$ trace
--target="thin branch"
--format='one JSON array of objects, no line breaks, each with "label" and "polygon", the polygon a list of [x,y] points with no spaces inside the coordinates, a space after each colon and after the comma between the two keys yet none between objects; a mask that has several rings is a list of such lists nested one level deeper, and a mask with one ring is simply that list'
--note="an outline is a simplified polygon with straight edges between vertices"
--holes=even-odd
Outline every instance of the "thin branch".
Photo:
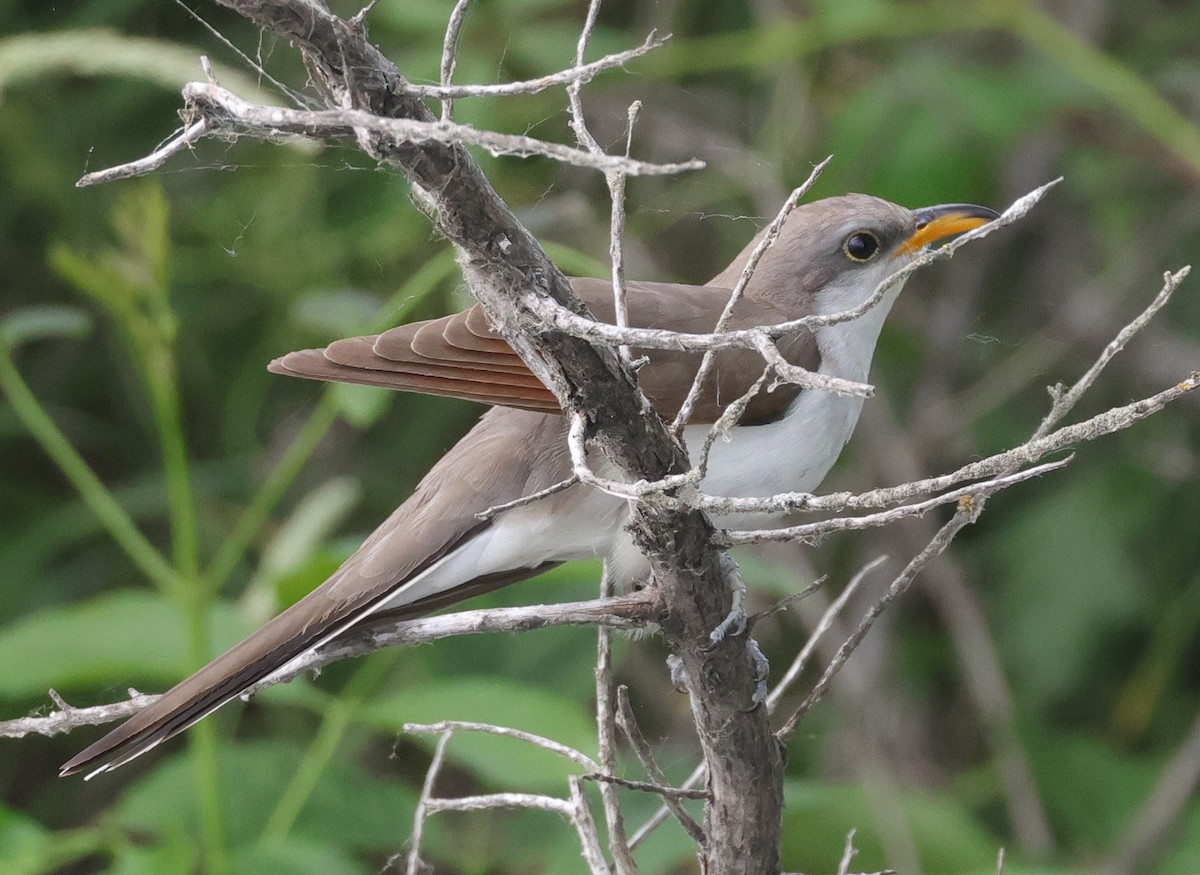
[{"label": "thin branch", "polygon": [[[700,501],[700,508],[713,513],[775,513],[789,511],[836,511],[882,506],[906,499],[916,494],[938,490],[958,482],[1002,476],[1024,465],[1033,464],[1048,454],[1122,430],[1146,418],[1196,388],[1198,378],[1194,375],[1153,396],[1102,413],[1006,451],[967,465],[949,474],[856,494],[844,492],[821,496],[804,493],[785,493],[765,498],[728,498],[704,496]],[[982,489],[984,484],[975,484],[975,488]]]},{"label": "thin branch", "polygon": [[837,517],[827,520],[783,528],[760,530],[732,530],[724,532],[717,537],[721,544],[732,546],[779,541],[801,540],[810,541],[836,531],[852,531],[888,525],[898,520],[923,515],[941,506],[970,499],[976,494],[1001,490],[1061,468],[1073,461],[1073,455],[1067,458],[1039,465],[1029,469],[983,482],[962,487],[922,501],[871,514],[859,516]]},{"label": "thin branch", "polygon": [[632,790],[665,797],[698,801],[707,801],[711,799],[711,794],[703,790],[683,789],[661,784],[627,779],[610,774],[596,773],[591,773],[581,776],[585,779],[603,783],[610,783],[620,787]]},{"label": "thin branch", "polygon": [[490,507],[476,514],[476,518],[482,521],[487,521],[506,511],[531,504],[569,488],[579,482],[577,474],[572,476],[541,490],[512,501]]},{"label": "thin branch", "polygon": [[[618,171],[630,175],[667,175],[704,168],[704,162],[695,159],[684,162],[657,164],[622,157],[599,155],[530,137],[485,131],[448,121],[422,121],[406,118],[385,118],[363,110],[348,108],[317,110],[301,110],[253,104],[217,85],[196,82],[185,85],[182,92],[189,111],[200,117],[198,124],[207,123],[204,133],[244,133],[268,139],[291,133],[311,137],[351,137],[367,132],[387,136],[406,143],[422,144],[433,143],[475,145],[495,156],[510,155],[519,157],[542,156],[570,165],[606,171]],[[184,142],[164,157],[161,150],[144,159],[86,175],[75,184],[81,187],[115,179],[143,175],[183,148]]]},{"label": "thin branch", "polygon": [[712,449],[718,439],[726,439],[740,420],[749,404],[756,398],[773,374],[773,369],[768,365],[749,389],[722,410],[721,414],[706,433],[695,469],[701,478],[706,477]]},{"label": "thin branch", "polygon": [[886,608],[907,591],[916,575],[930,562],[943,552],[959,531],[971,521],[970,512],[960,509],[950,521],[944,525],[924,549],[913,558],[880,599],[875,602],[856,628],[841,646],[814,687],[777,732],[776,736],[782,744],[792,735],[801,720],[821,698],[834,678]]},{"label": "thin branch", "polygon": [[[398,622],[385,617],[356,629],[325,646],[295,659],[242,694],[244,699],[268,687],[287,682],[304,673],[344,659],[361,656],[385,647],[414,645],[448,637],[487,632],[520,632],[560,625],[604,625],[631,630],[644,629],[647,623],[656,621],[661,611],[655,590],[648,588],[637,593],[614,598],[562,604],[474,610]],[[21,737],[27,734],[50,735],[69,732],[80,726],[105,724],[131,716],[157,699],[158,695],[147,695],[131,691],[129,701],[83,708],[61,709],[42,716],[0,721],[0,737]],[[587,767],[596,772],[600,768],[592,763]]]},{"label": "thin branch", "polygon": [[[784,223],[799,201],[808,192],[832,159],[832,154],[815,166],[805,182],[793,190],[767,228],[765,233],[748,258],[746,265],[713,329],[715,335],[725,331],[733,311],[753,276],[762,257],[774,244]],[[715,350],[710,350],[705,353],[685,400],[671,425],[671,431],[677,438],[681,435],[684,428],[690,420],[696,403],[715,361]]]},{"label": "thin branch", "polygon": [[[786,322],[716,333],[699,334],[640,328],[622,328],[588,319],[560,306],[526,293],[521,300],[542,318],[562,330],[584,339],[616,345],[624,344],[645,349],[687,350],[697,352],[725,349],[759,349],[763,337],[773,340],[805,328],[810,329],[849,321],[859,318],[879,303],[895,285],[923,266],[952,257],[961,248],[1025,217],[1059,180],[1055,180],[1034,190],[1015,201],[1000,217],[965,233],[938,248],[926,250],[905,266],[881,281],[871,296],[858,306],[834,314],[813,314]],[[855,383],[858,389],[850,394],[863,394],[871,389]]]},{"label": "thin branch", "polygon": [[[535,79],[496,84],[452,85],[446,76],[445,51],[443,57],[441,85],[423,85],[410,83],[407,90],[419,97],[447,101],[458,98],[525,95],[535,94],[553,87],[563,85],[586,84],[601,72],[619,67],[662,46],[670,39],[670,34],[659,38],[654,30],[650,32],[642,46],[609,55],[588,64],[582,64]],[[454,11],[456,15],[459,7],[469,5],[470,0],[460,0]]]},{"label": "thin branch", "polygon": [[837,875],[848,875],[850,863],[857,852],[853,844],[853,840],[857,829],[851,828],[847,834],[843,852],[837,871]]},{"label": "thin branch", "polygon": [[[981,484],[977,495],[962,498],[953,518],[942,527],[924,549],[914,557],[885,593],[872,607],[840,648],[818,682],[776,735],[784,742],[795,730],[799,722],[823,695],[832,679],[860,643],[883,610],[907,590],[917,573],[943,551],[962,528],[978,519],[995,487]],[[1024,448],[1031,449],[1054,436],[1045,433],[1068,413],[1080,396],[1115,354],[1157,311],[1187,274],[1185,268],[1175,275],[1167,274],[1163,289],[1148,308],[1118,335],[1119,343],[1110,344],[1072,389],[1056,394],[1051,414],[1046,417]],[[1200,383],[1200,371],[1194,371],[1188,378],[1160,393],[1125,406],[1107,411],[1077,425],[1060,429],[1055,435],[1071,434],[1077,441],[1085,441],[1128,427],[1196,388]],[[1032,205],[1027,196],[1005,212],[1005,217],[1019,206],[1026,212]],[[989,225],[963,236],[987,229]]]},{"label": "thin branch", "polygon": [[150,154],[137,160],[103,170],[87,173],[76,182],[76,187],[80,188],[145,175],[161,167],[171,158],[190,147],[209,133],[210,129],[207,120],[201,119],[186,127],[178,136],[169,140]]},{"label": "thin branch", "polygon": [[[613,681],[612,670],[612,633],[607,627],[599,626],[597,630],[597,657],[594,673],[596,697],[596,716],[598,743],[598,757],[605,775],[614,775],[617,767],[615,713],[612,698]],[[632,875],[637,869],[628,846],[624,820],[615,786],[611,783],[600,783],[600,792],[608,835],[609,848],[616,871],[622,875]],[[613,581],[606,561],[601,575],[600,598],[611,598],[613,591]]]},{"label": "thin branch", "polygon": [[467,10],[473,0],[457,0],[448,20],[443,43],[443,51],[440,66],[440,86],[437,94],[423,94],[419,96],[439,98],[442,102],[441,121],[448,122],[453,121],[453,97],[460,96],[446,92],[450,91],[457,60],[456,56],[458,42],[462,26],[465,20]]},{"label": "thin branch", "polygon": [[767,698],[766,705],[770,714],[774,712],[780,701],[796,680],[801,676],[818,644],[862,583],[870,574],[887,560],[887,556],[881,555],[867,564],[851,578],[840,594],[825,611],[795,659]]},{"label": "thin branch", "polygon": [[79,727],[105,724],[130,717],[157,699],[157,695],[149,695],[130,689],[128,700],[100,706],[80,708],[67,705],[53,689],[48,692],[58,709],[43,716],[32,716],[0,722],[0,737],[20,738],[30,734],[48,736],[68,733]]},{"label": "thin branch", "polygon": [[423,836],[424,826],[429,814],[429,803],[432,798],[433,788],[445,758],[446,749],[453,734],[452,730],[447,730],[439,737],[432,760],[427,770],[421,793],[415,809],[412,832],[410,837],[411,847],[408,859],[407,875],[421,875],[426,867],[420,857],[420,852]]},{"label": "thin branch", "polygon": [[600,843],[598,831],[584,792],[582,779],[575,775],[568,780],[572,813],[569,818],[576,829],[580,842],[582,855],[592,875],[610,875]]},{"label": "thin branch", "polygon": [[1095,362],[1069,390],[1063,391],[1060,386],[1051,389],[1053,401],[1051,409],[1033,436],[1035,440],[1044,436],[1071,411],[1078,401],[1107,365],[1170,299],[1173,294],[1190,272],[1190,264],[1173,273],[1169,272],[1164,273],[1164,285],[1149,306],[1121,330],[1105,348]]},{"label": "thin branch", "polygon": [[404,731],[410,733],[435,734],[449,731],[454,732],[462,731],[477,732],[511,738],[536,746],[576,763],[590,773],[602,771],[600,765],[590,757],[578,750],[543,736],[517,729],[480,722],[446,720],[430,724],[406,723],[403,727]]},{"label": "thin branch", "polygon": [[429,813],[448,811],[474,811],[498,809],[525,809],[540,810],[558,814],[573,823],[575,818],[575,807],[571,802],[555,797],[539,794],[510,792],[489,793],[461,797],[445,798],[440,797],[427,800],[427,809]]},{"label": "thin branch", "polygon": [[[651,748],[641,731],[633,714],[629,700],[627,687],[621,685],[618,689],[618,717],[619,725],[629,741],[644,769],[654,783],[658,785],[668,785],[669,782],[654,758]],[[663,796],[664,808],[673,815],[692,839],[701,847],[705,846],[707,839],[702,828],[682,805],[678,796]],[[629,844],[634,848],[640,840],[639,836],[644,837],[642,830]],[[705,792],[702,798],[708,798],[709,794]]]}]

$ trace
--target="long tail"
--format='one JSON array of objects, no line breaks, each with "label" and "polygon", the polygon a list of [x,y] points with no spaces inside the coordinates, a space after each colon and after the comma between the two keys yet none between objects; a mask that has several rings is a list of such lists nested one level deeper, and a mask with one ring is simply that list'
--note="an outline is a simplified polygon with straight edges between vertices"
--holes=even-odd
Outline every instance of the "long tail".
[{"label": "long tail", "polygon": [[284,611],[250,636],[175,686],[153,703],[61,766],[60,775],[65,776],[89,769],[88,778],[119,767],[193,725],[296,657],[336,636],[371,613],[395,589],[385,590],[373,599],[358,605],[349,603],[321,605],[330,600],[323,586]]}]

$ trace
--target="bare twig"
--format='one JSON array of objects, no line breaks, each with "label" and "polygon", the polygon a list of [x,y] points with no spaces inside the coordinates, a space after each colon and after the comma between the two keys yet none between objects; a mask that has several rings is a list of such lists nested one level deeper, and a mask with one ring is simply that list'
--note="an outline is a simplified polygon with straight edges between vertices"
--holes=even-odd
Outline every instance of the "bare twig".
[{"label": "bare twig", "polygon": [[76,187],[84,187],[145,175],[161,167],[173,156],[189,148],[209,132],[208,122],[203,118],[187,127],[177,136],[169,140],[153,152],[143,158],[107,169],[88,173],[77,181]]},{"label": "bare twig", "polygon": [[430,734],[461,731],[476,732],[506,737],[536,746],[574,762],[589,772],[599,772],[602,768],[594,760],[576,749],[540,735],[508,727],[473,721],[461,721],[447,720],[430,724],[408,723],[403,725],[404,732]]},{"label": "bare twig", "polygon": [[[629,741],[643,767],[654,783],[660,785],[665,785],[669,783],[654,758],[650,747],[641,731],[633,714],[626,687],[622,686],[618,688],[618,717],[619,725]],[[681,804],[678,797],[663,795],[664,808],[674,816],[692,839],[702,847],[706,844],[706,839],[703,829]],[[630,842],[631,847],[636,847],[645,834],[641,831]]]},{"label": "bare twig", "polygon": [[671,786],[622,778],[611,774],[591,773],[581,776],[585,779],[603,783],[610,783],[623,788],[665,797],[703,801],[709,800],[712,796],[706,791],[702,790],[682,789]]},{"label": "bare twig", "polygon": [[730,546],[788,540],[813,540],[835,531],[850,531],[883,526],[904,518],[923,515],[938,507],[968,499],[981,492],[994,492],[1042,475],[1065,466],[1072,460],[1073,455],[1063,459],[1039,465],[1029,469],[983,482],[962,487],[922,501],[900,506],[886,511],[858,516],[836,517],[829,520],[776,529],[742,531],[734,530],[723,532],[719,537],[720,543]]},{"label": "bare twig", "polygon": [[906,592],[915,576],[947,547],[958,531],[970,521],[970,512],[960,508],[952,519],[942,527],[926,548],[913,558],[880,599],[876,601],[849,637],[841,646],[813,688],[775,735],[784,743],[795,730],[799,723],[824,694],[832,680],[869,631],[873,624],[888,606]]},{"label": "bare twig", "polygon": [[[832,679],[865,636],[882,611],[907,590],[916,574],[945,549],[960,530],[977,519],[995,487],[980,485],[978,493],[961,499],[954,517],[941,528],[925,548],[914,557],[881,598],[874,604],[839,650],[818,682],[776,735],[783,741],[794,732],[799,722],[824,693]],[[1164,287],[1151,305],[1118,335],[1118,339],[1103,351],[1097,361],[1070,390],[1055,393],[1055,404],[1024,448],[1031,448],[1052,437],[1046,433],[1070,411],[1086,387],[1090,385],[1110,359],[1161,307],[1187,273],[1185,269],[1173,274],[1166,274]],[[1151,414],[1200,385],[1200,372],[1193,372],[1187,379],[1155,395],[1120,408],[1115,408],[1077,425],[1060,429],[1057,435],[1070,434],[1080,441],[1088,440],[1129,426]],[[1019,208],[1027,212],[1032,205],[1027,196],[1005,212],[1005,217]],[[985,230],[989,225],[975,231]]]},{"label": "bare twig", "polygon": [[[362,131],[389,136],[401,141],[422,144],[427,143],[466,144],[480,147],[492,154],[524,157],[539,155],[572,165],[606,171],[619,171],[628,175],[666,175],[704,168],[704,163],[697,160],[676,163],[656,164],[617,156],[598,155],[525,136],[483,131],[448,121],[429,122],[403,118],[386,118],[358,109],[299,110],[253,104],[212,83],[190,83],[183,88],[183,95],[190,111],[201,117],[184,136],[185,140],[167,151],[166,147],[143,159],[85,175],[76,184],[81,187],[145,174],[161,166],[164,161],[204,133],[246,133],[270,139],[288,133],[314,137],[346,137]],[[207,125],[197,131],[196,125]]]},{"label": "bare twig", "polygon": [[[581,338],[616,345],[625,344],[641,348],[697,351],[741,348],[758,350],[764,337],[773,340],[800,330],[845,322],[859,318],[879,303],[894,286],[924,265],[950,258],[963,246],[1023,218],[1059,180],[1055,180],[1018,199],[998,218],[959,236],[944,245],[923,252],[904,267],[883,280],[869,298],[856,307],[832,314],[814,314],[778,324],[704,334],[665,331],[660,329],[623,328],[593,321],[560,306],[528,294],[521,298],[531,309],[556,327]],[[869,394],[869,388],[857,383],[853,391],[833,388],[832,384],[817,379],[812,385],[847,394]]]},{"label": "bare twig", "polygon": [[578,476],[573,475],[540,491],[539,491],[505,503],[493,506],[476,514],[476,518],[482,521],[487,521],[506,511],[527,505],[563,491],[579,482]]},{"label": "bare twig", "polygon": [[[416,96],[446,101],[458,98],[524,95],[535,94],[555,86],[589,83],[599,73],[619,67],[662,46],[670,39],[670,35],[660,37],[652,30],[642,45],[632,49],[609,55],[587,64],[582,64],[535,79],[496,84],[453,85],[445,75],[445,53],[443,54],[442,83],[436,86],[410,83],[408,88]],[[470,0],[459,0],[459,5],[469,5]]]},{"label": "bare twig", "polygon": [[857,851],[853,843],[854,837],[857,829],[851,828],[847,834],[843,852],[837,871],[837,875],[848,875],[850,864]]},{"label": "bare twig", "polygon": [[[605,775],[616,775],[616,741],[615,712],[612,700],[613,679],[612,674],[612,637],[609,628],[600,625],[597,629],[597,657],[595,669],[597,735],[598,739],[598,756]],[[600,784],[601,799],[608,832],[609,848],[617,872],[626,875],[637,870],[628,845],[624,820],[615,786],[608,782]],[[600,598],[611,598],[613,590],[613,582],[606,562],[601,575]]]},{"label": "bare twig", "polygon": [[1050,389],[1053,400],[1052,407],[1033,436],[1035,440],[1044,436],[1067,415],[1107,365],[1170,299],[1173,294],[1190,272],[1190,266],[1185,266],[1174,273],[1164,272],[1164,285],[1149,306],[1121,330],[1105,348],[1095,362],[1069,390],[1063,390],[1060,385]]},{"label": "bare twig", "polygon": [[569,819],[576,829],[580,842],[582,855],[593,875],[608,875],[609,871],[600,843],[598,831],[585,795],[583,791],[583,782],[580,777],[574,776],[569,779],[570,797],[572,812]]},{"label": "bare twig", "polygon": [[[557,625],[604,625],[635,630],[656,619],[660,611],[654,589],[648,588],[626,596],[564,604],[475,610],[399,622],[382,619],[363,626],[321,648],[299,657],[246,691],[242,697],[248,697],[267,687],[287,682],[304,673],[343,659],[361,656],[384,647],[413,645],[447,637],[486,632],[521,632]],[[84,708],[64,708],[46,715],[0,722],[0,737],[21,737],[27,734],[52,735],[68,732],[85,725],[100,725],[131,716],[159,698],[131,691],[129,701]],[[592,770],[600,769],[592,763]]]},{"label": "bare twig", "polygon": [[473,0],[457,0],[448,20],[443,43],[443,51],[440,66],[440,86],[437,94],[422,94],[423,97],[435,97],[442,100],[441,121],[446,122],[453,121],[453,97],[458,96],[447,92],[451,91],[451,86],[456,65],[457,46],[462,26],[465,20],[467,10]]},{"label": "bare twig", "polygon": [[415,809],[412,833],[410,839],[411,847],[408,859],[407,875],[420,875],[426,867],[420,857],[424,826],[429,813],[429,806],[435,782],[445,758],[446,749],[453,734],[453,730],[445,730],[439,738],[431,762],[427,770],[421,793]]},{"label": "bare twig", "polygon": [[824,613],[809,636],[800,652],[768,696],[766,703],[769,712],[773,713],[780,701],[794,682],[801,676],[818,644],[861,584],[872,572],[886,561],[887,556],[880,556],[870,562],[851,578],[843,590]]},{"label": "bare twig", "polygon": [[[813,186],[833,156],[829,156],[813,168],[807,180],[792,191],[749,257],[743,271],[713,329],[713,334],[720,334],[725,330],[733,311],[753,276],[762,257],[774,244],[784,223],[799,201]],[[671,426],[672,433],[678,438],[690,419],[699,396],[715,362],[715,350],[710,350],[705,353],[688,393]]]},{"label": "bare twig", "polygon": [[1121,407],[1111,409],[1081,422],[1068,426],[1004,452],[969,464],[949,474],[858,494],[842,492],[821,496],[804,493],[782,493],[768,498],[729,498],[705,496],[700,500],[700,507],[712,513],[775,513],[789,511],[838,511],[888,505],[922,493],[938,490],[962,481],[1003,476],[1024,465],[1033,464],[1047,455],[1127,428],[1153,414],[1194,389],[1197,384],[1196,375],[1192,376],[1157,394]]},{"label": "bare twig", "polygon": [[103,724],[130,717],[157,699],[157,695],[149,695],[130,689],[128,700],[99,706],[78,708],[69,705],[52,689],[48,694],[59,710],[40,716],[32,716],[0,722],[0,737],[20,738],[30,734],[46,736],[68,733],[79,727]]},{"label": "bare twig", "polygon": [[405,732],[439,733],[440,737],[433,759],[428,770],[414,820],[413,846],[408,860],[408,875],[417,875],[424,869],[419,853],[424,822],[430,814],[443,811],[470,811],[509,808],[541,810],[561,815],[574,826],[580,839],[581,851],[590,871],[596,875],[607,875],[608,871],[599,842],[598,832],[585,796],[582,791],[582,779],[578,776],[568,777],[569,796],[567,800],[540,794],[508,792],[451,798],[437,798],[432,796],[432,787],[442,764],[449,739],[456,731],[477,731],[511,738],[543,748],[594,771],[597,764],[579,751],[541,736],[506,727],[463,721],[444,721],[436,724],[405,724]]}]

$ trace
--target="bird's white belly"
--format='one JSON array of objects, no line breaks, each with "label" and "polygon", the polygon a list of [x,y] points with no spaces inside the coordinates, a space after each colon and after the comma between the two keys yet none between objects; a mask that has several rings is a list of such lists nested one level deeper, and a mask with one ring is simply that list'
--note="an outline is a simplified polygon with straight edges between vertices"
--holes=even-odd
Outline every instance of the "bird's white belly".
[{"label": "bird's white belly", "polygon": [[[773,423],[733,428],[728,439],[718,439],[712,447],[707,475],[700,487],[706,494],[726,497],[765,497],[784,492],[810,492],[818,488],[852,434],[862,408],[863,399],[823,391],[805,390],[783,417]],[[777,516],[737,514],[715,517],[714,522],[721,527],[758,528],[780,523]],[[684,433],[694,462],[708,430],[708,426],[689,426]]]},{"label": "bird's white belly", "polygon": [[[397,594],[397,602],[428,596],[470,579],[504,570],[595,556],[606,558],[615,577],[622,582],[643,579],[649,566],[626,530],[628,502],[580,484],[559,494],[502,514],[493,525],[434,565]],[[719,438],[712,447],[702,492],[723,497],[765,497],[784,492],[811,492],[819,486],[851,436],[862,408],[862,399],[806,389],[778,421],[762,425],[733,427],[727,439]],[[781,514],[732,514],[713,516],[714,523],[721,528],[753,529],[782,525]],[[684,434],[691,459],[695,465],[709,426],[687,426]],[[619,473],[598,453],[589,453],[591,463],[601,476],[619,479]]]}]

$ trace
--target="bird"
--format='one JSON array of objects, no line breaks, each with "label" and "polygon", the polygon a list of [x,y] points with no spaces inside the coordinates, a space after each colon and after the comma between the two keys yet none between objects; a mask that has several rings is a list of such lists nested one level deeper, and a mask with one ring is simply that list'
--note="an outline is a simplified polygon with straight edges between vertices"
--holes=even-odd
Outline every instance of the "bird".
[{"label": "bird", "polygon": [[[582,482],[491,515],[481,513],[549,489],[573,473],[567,440],[568,419],[556,399],[497,332],[478,303],[462,312],[287,354],[268,365],[277,374],[458,398],[489,405],[475,426],[434,465],[411,494],[324,583],[61,766],[63,776],[85,771],[88,778],[117,768],[183,731],[292,660],[344,634],[369,617],[411,618],[530,576],[567,561],[601,556],[616,581],[644,582],[649,568],[625,529],[630,503]],[[787,215],[733,308],[728,329],[776,325],[810,315],[840,313],[865,302],[882,282],[933,243],[999,218],[995,210],[971,204],[948,204],[911,210],[869,195],[849,194],[800,204]],[[816,490],[854,431],[864,398],[791,385],[759,390],[725,440],[714,442],[701,490],[712,495],[747,498]],[[768,230],[762,230],[725,269],[704,285],[629,281],[626,290],[629,325],[694,333],[712,332],[756,246]],[[900,281],[859,318],[784,333],[775,344],[786,360],[813,372],[865,382],[884,321],[904,283]],[[686,444],[695,448],[729,403],[751,390],[764,368],[756,350],[720,350],[683,434]],[[636,379],[658,415],[668,421],[678,413],[700,366],[700,352],[647,349]],[[600,322],[615,322],[611,281],[574,278],[572,288]],[[738,521],[741,528],[779,525],[779,517],[766,514]]]}]

